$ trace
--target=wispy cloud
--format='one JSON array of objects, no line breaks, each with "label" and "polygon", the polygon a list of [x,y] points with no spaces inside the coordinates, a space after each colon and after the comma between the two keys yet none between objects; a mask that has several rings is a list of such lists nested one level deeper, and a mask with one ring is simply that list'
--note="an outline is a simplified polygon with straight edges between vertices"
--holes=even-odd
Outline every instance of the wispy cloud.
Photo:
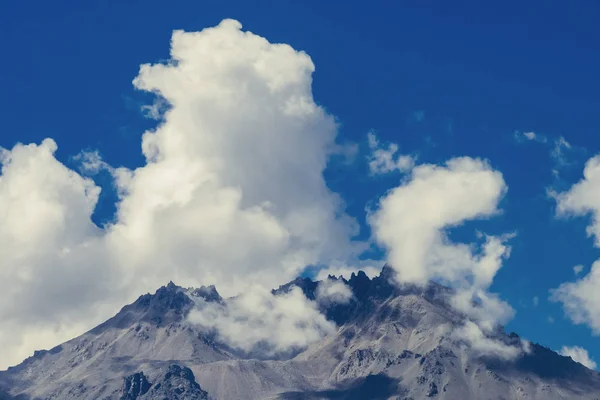
[{"label": "wispy cloud", "polygon": [[584,148],[573,145],[562,136],[554,137],[531,131],[520,131],[518,130],[513,133],[513,138],[517,144],[521,144],[529,142],[537,143],[545,147],[552,162],[552,167],[551,171],[556,179],[560,179],[560,175],[562,170],[577,163],[586,152]]},{"label": "wispy cloud", "polygon": [[83,174],[87,174],[92,175],[96,174],[102,170],[106,170],[110,172],[114,172],[114,168],[104,161],[97,150],[92,151],[81,151],[80,153],[73,157],[73,160],[79,163],[80,170]]},{"label": "wispy cloud", "polygon": [[520,143],[528,141],[532,141],[540,143],[546,143],[548,142],[548,138],[544,135],[535,133],[536,132],[530,131],[518,131],[518,130],[513,133],[514,140]]},{"label": "wispy cloud", "polygon": [[597,365],[595,361],[590,357],[587,350],[579,346],[563,346],[559,352],[560,355],[571,357],[575,361],[591,369],[596,369]]},{"label": "wispy cloud", "polygon": [[414,167],[416,161],[414,156],[410,155],[397,154],[399,148],[397,144],[393,143],[388,144],[387,148],[381,146],[379,141],[374,132],[368,132],[368,144],[371,152],[367,157],[371,174],[383,174],[395,171],[408,172]]}]

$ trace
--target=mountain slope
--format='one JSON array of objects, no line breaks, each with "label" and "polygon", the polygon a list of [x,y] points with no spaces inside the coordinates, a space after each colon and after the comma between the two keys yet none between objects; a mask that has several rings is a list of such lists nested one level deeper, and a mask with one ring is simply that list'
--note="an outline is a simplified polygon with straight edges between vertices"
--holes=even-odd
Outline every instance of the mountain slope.
[{"label": "mountain slope", "polygon": [[[411,399],[596,399],[600,399],[600,374],[538,345],[532,345],[530,353],[512,362],[479,356],[466,345],[452,337],[451,331],[465,319],[448,306],[447,297],[451,290],[433,283],[425,288],[409,287],[399,288],[389,282],[390,270],[385,267],[380,276],[370,280],[363,272],[342,281],[352,290],[353,298],[348,303],[320,305],[322,313],[339,327],[337,331],[287,359],[253,359],[220,343],[186,320],[186,316],[199,298],[211,302],[226,303],[213,288],[183,289],[171,283],[125,307],[114,317],[87,333],[49,351],[38,352],[18,366],[0,374],[0,381],[11,396],[20,395],[27,399],[177,399],[181,398],[246,399],[351,399],[386,398]],[[315,299],[319,283],[300,278],[272,291],[278,296],[298,286],[309,299]],[[497,339],[507,343],[519,343],[519,337],[498,332]]]},{"label": "mountain slope", "polygon": [[[211,295],[210,289],[204,288],[193,291],[185,291],[171,283],[161,288],[153,295],[144,295],[132,304],[124,307],[116,316],[81,336],[47,351],[39,351],[19,365],[8,370],[7,374],[11,381],[11,392],[27,394],[33,398],[45,398],[52,394],[57,398],[101,398],[116,394],[124,376],[135,370],[143,369],[153,371],[163,368],[165,363],[175,360],[195,364],[231,359],[232,355],[213,344],[197,327],[185,323],[184,316],[192,309],[194,296],[205,296],[204,289]],[[221,301],[220,297],[209,297],[209,301]]]}]

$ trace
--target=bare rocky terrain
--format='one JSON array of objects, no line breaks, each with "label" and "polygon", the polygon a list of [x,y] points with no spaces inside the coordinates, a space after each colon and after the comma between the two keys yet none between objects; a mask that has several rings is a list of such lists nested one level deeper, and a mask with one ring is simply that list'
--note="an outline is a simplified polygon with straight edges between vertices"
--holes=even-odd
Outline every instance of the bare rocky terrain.
[{"label": "bare rocky terrain", "polygon": [[[390,270],[385,267],[380,276],[370,279],[362,272],[344,281],[352,290],[354,297],[349,303],[321,306],[321,311],[338,329],[320,341],[286,356],[267,358],[230,348],[185,319],[198,299],[226,304],[214,287],[184,289],[171,283],[123,308],[117,315],[83,335],[49,350],[39,351],[19,365],[0,373],[0,400],[68,399],[140,400],[205,399],[432,399],[497,400],[530,399],[548,400],[561,399],[600,400],[600,374],[537,344],[532,344],[530,352],[511,362],[480,355],[448,333],[465,319],[449,306],[447,300],[450,289],[431,283],[427,288],[407,287],[400,289],[388,281]],[[319,282],[299,278],[273,291],[277,296],[296,286],[310,299],[314,299]],[[495,339],[509,345],[521,343],[519,336],[498,331]]]}]

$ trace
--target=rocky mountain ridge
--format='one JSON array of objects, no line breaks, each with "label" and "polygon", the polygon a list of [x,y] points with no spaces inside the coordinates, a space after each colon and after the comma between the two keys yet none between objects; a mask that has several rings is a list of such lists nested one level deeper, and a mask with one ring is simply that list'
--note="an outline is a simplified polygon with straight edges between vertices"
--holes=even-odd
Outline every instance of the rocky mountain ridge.
[{"label": "rocky mountain ridge", "polygon": [[[347,279],[328,277],[347,285],[352,292],[352,300],[343,304],[319,304],[320,311],[337,326],[337,330],[320,341],[283,358],[261,359],[229,347],[185,319],[198,300],[227,304],[214,287],[185,289],[171,283],[123,308],[117,315],[83,335],[47,351],[39,351],[19,365],[0,373],[0,398],[33,400],[40,399],[263,399],[501,399],[600,399],[600,374],[537,344],[532,344],[530,353],[511,361],[479,356],[449,334],[449,329],[465,319],[448,305],[447,298],[451,290],[435,283],[423,288],[412,286],[399,287],[391,281],[392,270],[385,267],[379,276],[371,279],[361,272]],[[315,300],[320,283],[307,278],[299,278],[272,291],[274,295],[283,295],[296,286],[311,300]],[[508,344],[520,342],[519,336],[501,331],[496,338]]]}]

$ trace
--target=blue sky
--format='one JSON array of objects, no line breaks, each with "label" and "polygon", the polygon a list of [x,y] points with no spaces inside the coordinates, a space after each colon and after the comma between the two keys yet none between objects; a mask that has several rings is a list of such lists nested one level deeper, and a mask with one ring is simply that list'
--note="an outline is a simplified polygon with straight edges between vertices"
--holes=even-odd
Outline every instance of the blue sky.
[{"label": "blue sky", "polygon": [[[439,164],[454,156],[483,157],[503,175],[509,189],[500,206],[504,213],[487,221],[472,222],[451,232],[453,238],[469,237],[475,227],[496,234],[515,230],[518,236],[511,241],[512,252],[491,287],[518,311],[506,328],[555,349],[565,345],[581,345],[600,360],[600,342],[585,325],[574,325],[563,316],[562,305],[548,301],[549,289],[575,278],[572,267],[582,263],[587,271],[600,254],[586,234],[587,218],[555,219],[556,203],[545,194],[548,188],[564,191],[581,178],[584,162],[600,151],[598,111],[600,107],[600,56],[597,51],[600,28],[596,22],[600,6],[591,1],[568,3],[556,1],[508,2],[492,7],[476,2],[429,2],[418,5],[405,2],[392,2],[245,1],[137,1],[55,2],[6,0],[0,7],[0,47],[4,55],[0,70],[0,133],[0,146],[10,148],[17,142],[32,143],[51,136],[58,144],[57,159],[76,169],[74,158],[82,149],[98,150],[108,164],[136,168],[145,162],[140,150],[141,134],[156,124],[139,110],[151,97],[131,86],[141,64],[168,59],[170,33],[176,28],[194,32],[217,24],[224,18],[236,18],[251,32],[309,53],[316,67],[312,82],[315,101],[336,116],[340,125],[339,142],[358,142],[361,151],[350,165],[336,158],[324,173],[329,187],[345,199],[349,214],[360,220],[364,237],[370,236],[365,219],[364,207],[398,184],[399,174],[370,177],[364,157],[368,151],[366,133],[374,130],[382,142],[396,142],[403,153],[417,154],[419,162]],[[103,190],[93,218],[99,225],[113,218],[116,196],[109,175],[101,173],[94,178]],[[571,144],[561,163],[550,154],[560,136]],[[547,143],[515,139],[515,132],[534,132]],[[552,169],[559,169],[559,178],[554,177]]]}]

